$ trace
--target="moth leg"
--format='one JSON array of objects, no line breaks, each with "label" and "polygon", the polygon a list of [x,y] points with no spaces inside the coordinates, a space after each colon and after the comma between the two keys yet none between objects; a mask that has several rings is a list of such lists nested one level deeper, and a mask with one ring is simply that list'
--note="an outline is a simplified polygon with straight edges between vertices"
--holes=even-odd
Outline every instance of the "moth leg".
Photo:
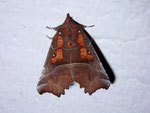
[{"label": "moth leg", "polygon": [[52,27],[46,26],[46,28],[56,30],[56,27]]},{"label": "moth leg", "polygon": [[96,25],[90,25],[88,26],[84,25],[84,28],[94,27]]},{"label": "moth leg", "polygon": [[44,36],[48,37],[47,38],[52,39],[54,38],[47,35]]}]

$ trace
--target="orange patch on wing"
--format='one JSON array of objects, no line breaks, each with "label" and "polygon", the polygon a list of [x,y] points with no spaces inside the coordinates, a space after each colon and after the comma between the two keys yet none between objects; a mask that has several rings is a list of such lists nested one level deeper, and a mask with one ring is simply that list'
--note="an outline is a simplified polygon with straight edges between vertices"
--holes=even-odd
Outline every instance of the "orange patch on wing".
[{"label": "orange patch on wing", "polygon": [[54,64],[55,64],[57,60],[55,56],[54,58],[51,58],[51,63]]},{"label": "orange patch on wing", "polygon": [[63,40],[61,36],[58,36],[57,45],[57,49],[58,49],[62,48],[63,44]]},{"label": "orange patch on wing", "polygon": [[58,49],[56,55],[57,60],[59,61],[63,59],[63,54],[62,49]]},{"label": "orange patch on wing", "polygon": [[80,54],[81,60],[86,60],[87,55],[87,51],[86,48],[82,47],[80,49]]},{"label": "orange patch on wing", "polygon": [[79,33],[77,42],[79,43],[80,47],[80,56],[81,60],[86,60],[87,56],[87,51],[85,47],[84,40],[81,33],[80,35]]},{"label": "orange patch on wing", "polygon": [[88,62],[89,61],[93,61],[93,56],[88,54],[87,57]]},{"label": "orange patch on wing", "polygon": [[63,53],[62,49],[63,45],[63,40],[61,36],[58,36],[57,43],[57,47],[56,56],[52,58],[51,59],[51,63],[54,64],[59,61],[63,59]]},{"label": "orange patch on wing", "polygon": [[84,41],[82,35],[80,33],[78,36],[78,40],[77,41],[80,45],[81,47],[85,47]]}]

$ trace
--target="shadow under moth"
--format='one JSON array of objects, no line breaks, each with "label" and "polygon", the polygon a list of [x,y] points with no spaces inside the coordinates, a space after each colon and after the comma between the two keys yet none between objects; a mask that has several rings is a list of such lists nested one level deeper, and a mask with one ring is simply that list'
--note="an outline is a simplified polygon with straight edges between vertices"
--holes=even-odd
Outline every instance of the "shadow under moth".
[{"label": "shadow under moth", "polygon": [[97,50],[98,46],[93,45],[94,41],[84,28],[88,26],[80,24],[74,20],[70,16],[68,13],[65,22],[57,27],[51,28],[57,31],[53,38],[47,57],[45,62],[43,71],[37,86],[37,89],[40,95],[47,92],[52,93],[60,98],[61,94],[65,95],[65,89],[69,89],[69,85],[74,82],[80,83],[79,84],[81,89],[83,87],[85,88],[84,92],[87,93],[92,94],[97,90],[101,88],[108,89],[110,85],[111,81],[108,76],[108,72],[106,75],[106,70],[108,66],[103,67],[102,62],[102,60],[99,56],[102,56],[97,53]]}]

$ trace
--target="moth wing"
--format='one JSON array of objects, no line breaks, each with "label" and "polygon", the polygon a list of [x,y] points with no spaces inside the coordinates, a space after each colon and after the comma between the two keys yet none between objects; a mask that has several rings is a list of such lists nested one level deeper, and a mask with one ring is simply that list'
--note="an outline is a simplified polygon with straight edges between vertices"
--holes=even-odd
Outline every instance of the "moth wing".
[{"label": "moth wing", "polygon": [[[85,89],[85,93],[89,93],[90,95],[94,93],[97,90],[101,88],[108,89],[110,85],[110,81],[108,76],[107,75],[107,74],[104,69],[102,64],[95,50],[95,49],[90,41],[90,40],[85,41],[86,49],[91,52],[91,53],[93,57],[93,61],[89,63],[82,63],[82,61],[80,65],[77,65],[72,68],[73,74],[74,77],[73,77],[75,81],[79,83],[81,88],[84,87]],[[85,39],[89,39],[88,35],[84,32],[83,32],[82,36],[83,35]]]},{"label": "moth wing", "polygon": [[[52,93],[57,96],[60,97],[61,94],[65,94],[65,90],[64,92],[65,89],[69,89],[69,86],[73,81],[70,75],[69,69],[66,69],[69,67],[62,67],[61,69],[61,67],[56,69],[52,72],[50,72],[46,74],[41,75],[43,76],[40,79],[39,83],[38,81],[38,85],[37,89],[40,94],[46,93],[47,92]],[[44,68],[43,73],[44,73],[45,69]]]},{"label": "moth wing", "polygon": [[116,79],[115,74],[113,70],[109,64],[107,60],[103,54],[101,50],[98,45],[97,45],[95,41],[85,29],[83,30],[86,35],[90,41],[93,46],[93,47],[97,54],[99,58],[100,59],[103,66],[105,70],[108,75],[109,79],[111,83],[114,83]]},{"label": "moth wing", "polygon": [[41,76],[37,86],[37,91],[38,89],[39,94],[42,94],[47,92],[52,93],[57,96],[60,97],[61,94],[65,94],[65,89],[69,89],[69,85],[73,82],[73,80],[70,73],[70,68],[66,66],[53,66],[50,61],[51,58],[54,51],[52,46],[51,46],[47,55],[46,62],[45,60],[44,68],[42,72],[42,76]]},{"label": "moth wing", "polygon": [[80,64],[82,65],[74,66],[72,69],[74,77],[74,80],[78,83],[80,84],[80,88],[84,87],[85,89],[85,93],[89,93],[90,95],[94,93],[97,90],[101,88],[103,88],[108,89],[110,85],[110,83],[109,79],[106,74],[103,70],[94,69],[94,68],[90,66],[85,64]]}]

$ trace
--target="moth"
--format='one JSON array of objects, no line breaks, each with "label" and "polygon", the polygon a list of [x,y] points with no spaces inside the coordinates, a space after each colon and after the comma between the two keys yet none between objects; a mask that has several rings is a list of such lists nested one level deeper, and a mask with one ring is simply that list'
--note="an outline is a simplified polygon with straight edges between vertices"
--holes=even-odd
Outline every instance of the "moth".
[{"label": "moth", "polygon": [[37,86],[37,91],[41,94],[48,92],[48,93],[52,93],[60,98],[61,94],[65,95],[65,89],[69,89],[69,85],[74,82],[75,82],[79,83],[80,87],[85,89],[84,92],[87,93],[92,94],[97,90],[101,88],[108,89],[110,85],[110,81],[108,76],[101,62],[101,60],[98,56],[94,46],[92,44],[90,37],[87,32],[84,28],[88,26],[86,26],[81,24],[72,19],[68,13],[66,19],[63,24],[53,28],[53,29],[57,31],[53,38],[44,66],[44,68],[42,72],[42,76],[41,76]]}]

